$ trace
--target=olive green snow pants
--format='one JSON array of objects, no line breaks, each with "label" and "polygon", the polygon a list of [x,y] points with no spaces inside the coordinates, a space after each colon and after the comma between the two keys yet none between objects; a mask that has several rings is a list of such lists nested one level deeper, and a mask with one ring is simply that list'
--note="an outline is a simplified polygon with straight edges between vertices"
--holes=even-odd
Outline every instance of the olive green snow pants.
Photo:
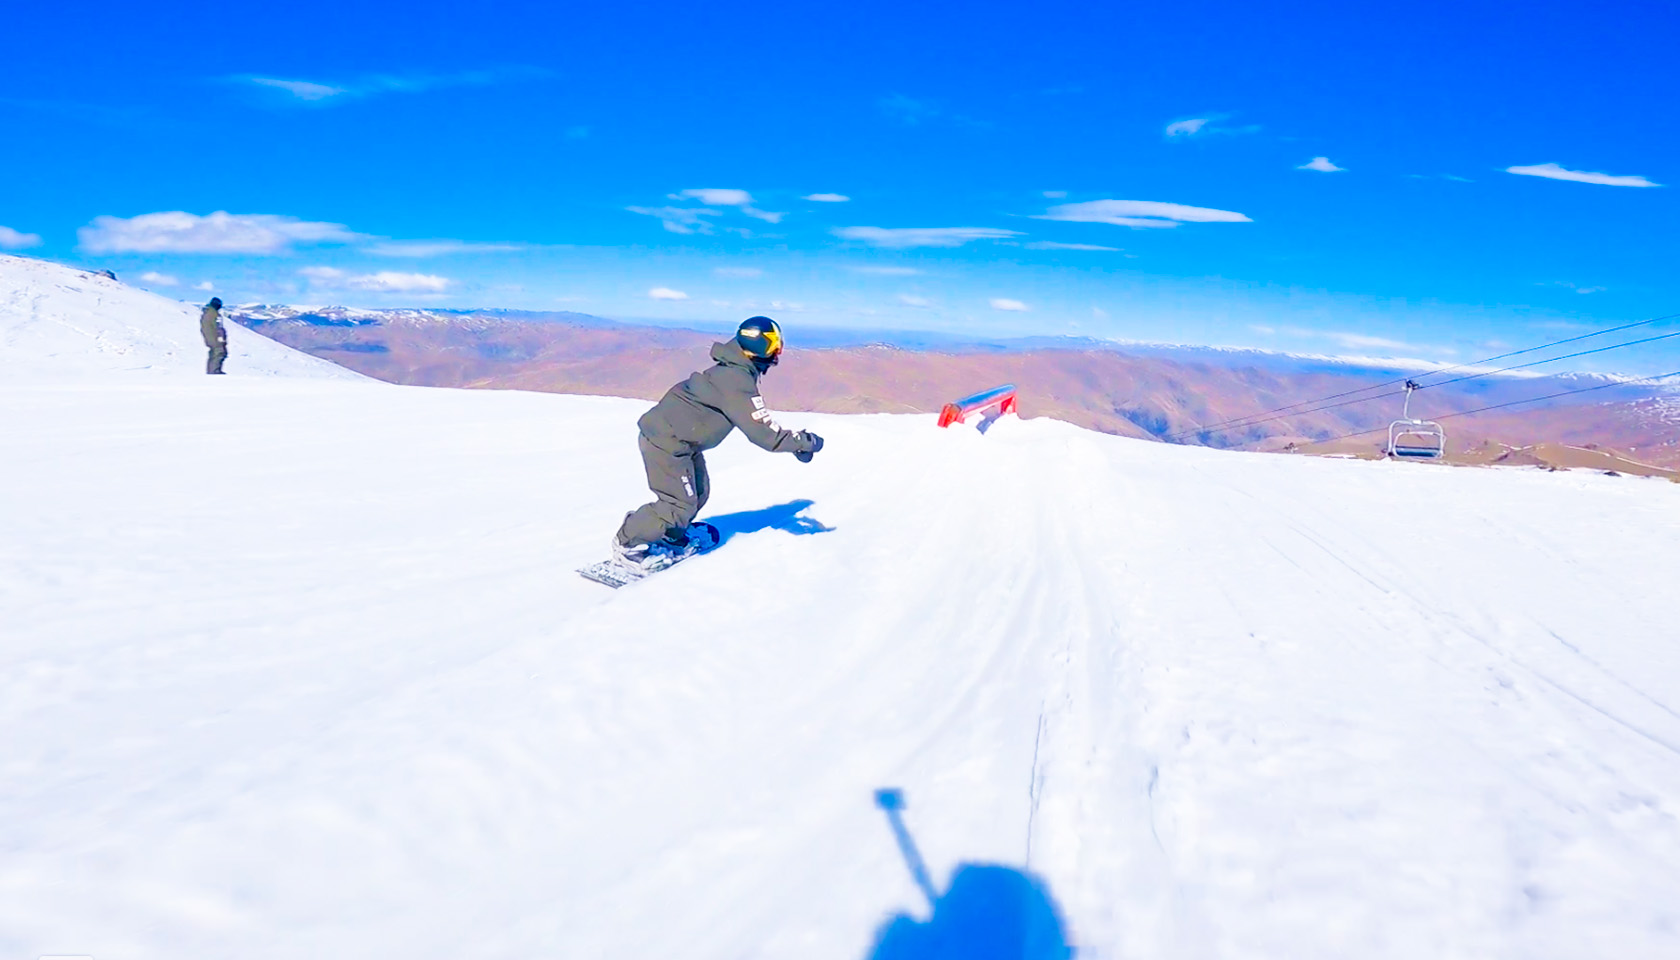
[{"label": "olive green snow pants", "polygon": [[222,339],[209,346],[206,374],[223,374],[223,364],[228,355],[226,339]]},{"label": "olive green snow pants", "polygon": [[617,535],[620,543],[628,545],[657,541],[676,531],[685,531],[704,506],[709,496],[709,479],[703,455],[697,451],[690,454],[674,454],[655,446],[646,436],[639,436],[639,444],[650,488],[657,498],[654,502],[646,504],[629,514]]}]

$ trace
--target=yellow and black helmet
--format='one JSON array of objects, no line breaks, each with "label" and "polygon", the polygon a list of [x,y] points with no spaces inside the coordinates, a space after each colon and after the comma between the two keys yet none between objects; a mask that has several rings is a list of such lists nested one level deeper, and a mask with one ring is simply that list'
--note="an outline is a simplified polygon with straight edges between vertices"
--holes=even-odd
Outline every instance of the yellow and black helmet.
[{"label": "yellow and black helmet", "polygon": [[735,338],[737,343],[748,356],[772,364],[777,363],[783,348],[782,332],[776,321],[767,317],[757,316],[745,320],[739,327]]}]

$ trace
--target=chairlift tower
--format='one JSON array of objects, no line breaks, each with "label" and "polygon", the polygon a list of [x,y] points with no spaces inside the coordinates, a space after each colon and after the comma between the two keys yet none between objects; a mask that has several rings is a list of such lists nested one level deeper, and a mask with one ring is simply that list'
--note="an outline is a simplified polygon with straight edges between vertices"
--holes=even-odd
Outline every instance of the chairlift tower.
[{"label": "chairlift tower", "polygon": [[1392,422],[1389,427],[1387,455],[1394,458],[1439,460],[1445,456],[1446,434],[1438,422],[1410,418],[1409,404],[1412,394],[1421,387],[1412,380],[1407,380],[1404,387],[1405,397],[1403,404],[1402,418]]}]

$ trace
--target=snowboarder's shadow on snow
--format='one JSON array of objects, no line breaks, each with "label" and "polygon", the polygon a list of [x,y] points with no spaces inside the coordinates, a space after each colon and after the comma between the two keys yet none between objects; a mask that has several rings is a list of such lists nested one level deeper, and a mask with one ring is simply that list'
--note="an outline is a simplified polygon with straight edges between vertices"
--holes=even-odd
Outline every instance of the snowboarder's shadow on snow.
[{"label": "snowboarder's shadow on snow", "polygon": [[797,535],[808,535],[835,530],[814,518],[800,515],[815,504],[813,500],[801,499],[769,507],[704,518],[718,530],[720,546],[736,535],[774,529]]},{"label": "snowboarder's shadow on snow", "polygon": [[1067,943],[1060,914],[1044,882],[1027,872],[998,864],[959,864],[945,893],[935,891],[926,866],[902,821],[903,797],[899,790],[885,789],[876,792],[876,803],[885,811],[909,869],[931,906],[931,917],[920,921],[905,913],[894,914],[878,931],[868,960],[1070,960],[1075,952]]}]

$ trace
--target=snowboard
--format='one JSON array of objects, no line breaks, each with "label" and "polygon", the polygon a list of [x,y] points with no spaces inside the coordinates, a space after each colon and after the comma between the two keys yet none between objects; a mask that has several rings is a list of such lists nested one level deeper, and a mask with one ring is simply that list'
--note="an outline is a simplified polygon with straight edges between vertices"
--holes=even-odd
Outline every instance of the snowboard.
[{"label": "snowboard", "polygon": [[683,561],[715,549],[721,541],[721,535],[715,527],[706,523],[695,523],[688,528],[689,542],[682,552],[674,554],[664,554],[645,566],[627,564],[613,558],[591,564],[576,571],[584,578],[615,589],[634,583],[670,568]]}]

